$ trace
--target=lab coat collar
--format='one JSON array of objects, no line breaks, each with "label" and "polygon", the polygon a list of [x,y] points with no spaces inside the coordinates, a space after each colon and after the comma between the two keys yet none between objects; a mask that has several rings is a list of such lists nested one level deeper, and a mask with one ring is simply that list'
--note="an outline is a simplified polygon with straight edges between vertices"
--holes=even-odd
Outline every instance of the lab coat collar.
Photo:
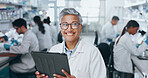
[{"label": "lab coat collar", "polygon": [[127,33],[129,32],[126,32],[124,33],[128,35],[126,36],[132,37],[134,35]]},{"label": "lab coat collar", "polygon": [[32,30],[27,30],[24,35],[29,34],[31,31]]},{"label": "lab coat collar", "polygon": [[66,42],[64,40],[64,46],[65,52],[70,51],[73,53],[76,51],[78,44],[79,46],[80,39],[80,37],[74,49],[72,50],[68,50],[68,48],[66,46]]},{"label": "lab coat collar", "polygon": [[80,54],[84,53],[83,49],[82,51],[83,46],[82,48],[83,44],[83,42],[80,38],[80,41],[75,52],[75,54],[74,52],[71,56],[71,58],[75,57]]},{"label": "lab coat collar", "polygon": [[[82,52],[83,52],[82,49],[83,39],[82,41],[81,37],[79,43],[75,52],[79,52],[77,53]],[[64,54],[65,52],[65,46],[64,48],[65,44],[65,41],[62,42],[64,52],[63,50]]]},{"label": "lab coat collar", "polygon": [[79,53],[83,53],[84,51],[82,49],[83,44],[83,40],[80,38],[79,45],[78,44],[77,48],[75,52]]}]

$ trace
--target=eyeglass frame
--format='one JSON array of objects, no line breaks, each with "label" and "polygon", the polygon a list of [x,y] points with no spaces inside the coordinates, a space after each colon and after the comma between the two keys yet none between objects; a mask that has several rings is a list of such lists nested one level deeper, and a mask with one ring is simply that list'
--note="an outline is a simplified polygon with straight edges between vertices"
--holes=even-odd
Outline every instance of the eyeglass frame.
[{"label": "eyeglass frame", "polygon": [[[61,29],[65,29],[64,30],[68,29],[69,25],[73,28],[72,29],[77,29],[80,24],[81,26],[81,23],[76,21],[71,22],[73,23],[69,23],[65,22],[61,23],[60,24]],[[64,26],[67,28],[63,28],[61,24],[65,24],[64,23],[68,25]],[[76,23],[77,25],[77,27],[76,28],[71,24],[73,24]]]}]

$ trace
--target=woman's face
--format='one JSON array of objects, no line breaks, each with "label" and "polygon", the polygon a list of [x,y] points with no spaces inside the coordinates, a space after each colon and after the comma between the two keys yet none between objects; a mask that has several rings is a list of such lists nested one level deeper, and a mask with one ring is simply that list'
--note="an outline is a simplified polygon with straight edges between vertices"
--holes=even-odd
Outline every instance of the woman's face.
[{"label": "woman's face", "polygon": [[134,35],[135,34],[136,34],[138,29],[140,28],[138,27],[132,27],[131,25],[130,30],[130,34]]},{"label": "woman's face", "polygon": [[[62,27],[62,25],[65,26],[65,27],[63,27],[63,28],[61,27],[61,30],[62,36],[65,38],[66,42],[73,42],[78,41],[80,32],[82,31],[82,26],[79,21],[78,17],[74,15],[65,15],[61,20],[61,25]],[[72,26],[73,24],[73,28]],[[66,28],[68,29],[65,28],[66,27],[68,27]]]}]

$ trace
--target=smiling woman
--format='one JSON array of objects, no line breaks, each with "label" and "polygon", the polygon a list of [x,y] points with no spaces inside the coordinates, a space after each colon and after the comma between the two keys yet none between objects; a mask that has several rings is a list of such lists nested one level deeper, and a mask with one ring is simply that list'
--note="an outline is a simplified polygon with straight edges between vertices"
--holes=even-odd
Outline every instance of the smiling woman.
[{"label": "smiling woman", "polygon": [[[72,28],[73,24],[72,26],[68,26],[68,28],[66,29],[62,29],[61,27],[61,32],[67,43],[69,42],[71,44],[72,42],[74,46],[75,46],[79,39],[79,35],[82,30],[82,26],[83,25],[79,24],[75,26],[78,26],[74,29]],[[79,20],[76,15],[66,15],[62,18],[61,23],[66,23],[64,22],[69,23],[70,23],[70,24],[74,22],[77,22],[78,24]],[[74,48],[70,48],[68,49],[72,49]]]},{"label": "smiling woman", "polygon": [[[61,43],[54,46],[50,49],[50,52],[56,52],[63,53],[67,54],[68,58],[71,75],[67,73],[67,72],[62,69],[60,70],[67,76],[65,77],[62,76],[57,74],[52,75],[57,78],[105,78],[106,76],[106,68],[102,57],[99,50],[94,46],[87,43],[85,43],[85,41],[79,37],[80,34],[82,30],[82,18],[79,12],[77,11],[73,8],[66,8],[62,10],[60,14],[60,23],[62,36],[65,38],[65,39],[66,40]],[[39,77],[45,77],[45,74],[41,74],[38,72],[36,72],[36,76]],[[48,77],[47,75],[46,77]]]}]

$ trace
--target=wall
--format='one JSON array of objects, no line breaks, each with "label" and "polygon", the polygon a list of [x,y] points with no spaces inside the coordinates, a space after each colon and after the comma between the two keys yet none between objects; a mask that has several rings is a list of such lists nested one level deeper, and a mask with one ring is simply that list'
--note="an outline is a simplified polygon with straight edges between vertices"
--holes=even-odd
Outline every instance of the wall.
[{"label": "wall", "polygon": [[111,18],[114,16],[118,16],[120,20],[119,21],[117,26],[117,30],[119,34],[120,34],[120,33],[125,25],[124,22],[123,18],[124,16],[124,7],[123,9],[124,4],[124,0],[106,0],[106,22],[111,21]]},{"label": "wall", "polygon": [[114,14],[115,15],[116,15],[122,18],[122,14],[121,13],[123,12],[119,10],[122,9],[123,5],[124,7],[124,0],[106,0],[106,21],[110,20]]}]

